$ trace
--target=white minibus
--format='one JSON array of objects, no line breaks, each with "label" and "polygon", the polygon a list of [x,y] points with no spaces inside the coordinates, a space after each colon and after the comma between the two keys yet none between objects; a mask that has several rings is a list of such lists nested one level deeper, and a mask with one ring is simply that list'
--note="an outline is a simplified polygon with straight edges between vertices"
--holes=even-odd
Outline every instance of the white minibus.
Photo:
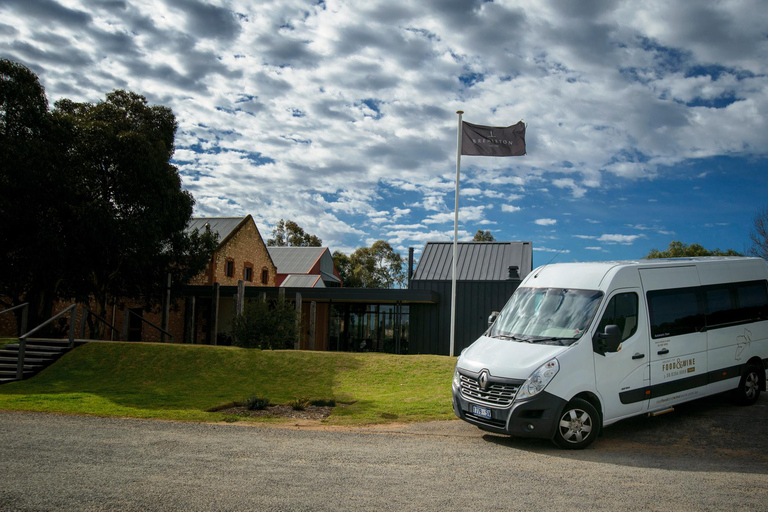
[{"label": "white minibus", "polygon": [[730,390],[738,403],[749,405],[757,401],[761,390],[765,391],[768,360],[768,268],[764,259],[707,257],[588,263],[566,263],[541,266],[527,276],[483,335],[462,352],[457,362],[452,385],[454,414],[484,430],[514,436],[548,438],[564,449],[581,449],[592,443],[603,427],[638,414],[656,414],[671,410],[675,404]]}]

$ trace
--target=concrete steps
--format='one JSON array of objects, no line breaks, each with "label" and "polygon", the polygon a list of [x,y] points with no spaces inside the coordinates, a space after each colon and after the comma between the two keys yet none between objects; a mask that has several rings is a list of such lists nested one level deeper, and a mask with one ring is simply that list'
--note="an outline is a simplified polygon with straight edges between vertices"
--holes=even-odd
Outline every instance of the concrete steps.
[{"label": "concrete steps", "polygon": [[[26,345],[23,372],[23,379],[27,379],[37,374],[46,368],[70,350],[68,340],[42,339],[28,339]],[[17,372],[19,343],[4,345],[0,351],[0,384],[17,381]]]}]

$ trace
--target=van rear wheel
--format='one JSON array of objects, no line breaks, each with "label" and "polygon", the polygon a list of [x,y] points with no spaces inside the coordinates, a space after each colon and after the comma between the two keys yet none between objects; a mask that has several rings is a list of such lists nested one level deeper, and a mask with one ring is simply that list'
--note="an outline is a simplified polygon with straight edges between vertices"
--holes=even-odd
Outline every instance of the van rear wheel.
[{"label": "van rear wheel", "polygon": [[587,447],[595,440],[599,433],[600,427],[600,418],[598,413],[592,404],[585,400],[578,398],[574,398],[565,407],[558,422],[557,429],[553,440],[555,444],[564,449],[582,449]]},{"label": "van rear wheel", "polygon": [[752,405],[758,400],[760,393],[760,386],[761,380],[759,372],[764,371],[754,365],[750,365],[742,376],[739,385],[735,391],[736,402],[741,405]]}]

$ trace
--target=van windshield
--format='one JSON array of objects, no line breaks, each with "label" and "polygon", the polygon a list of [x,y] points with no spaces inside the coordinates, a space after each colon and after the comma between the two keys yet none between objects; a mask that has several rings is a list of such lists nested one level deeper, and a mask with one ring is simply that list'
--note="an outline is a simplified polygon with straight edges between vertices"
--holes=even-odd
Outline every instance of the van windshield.
[{"label": "van windshield", "polygon": [[579,339],[588,328],[595,314],[603,293],[598,291],[551,288],[518,288],[503,309],[495,322],[488,331],[488,336],[517,341],[552,344],[569,345]]}]

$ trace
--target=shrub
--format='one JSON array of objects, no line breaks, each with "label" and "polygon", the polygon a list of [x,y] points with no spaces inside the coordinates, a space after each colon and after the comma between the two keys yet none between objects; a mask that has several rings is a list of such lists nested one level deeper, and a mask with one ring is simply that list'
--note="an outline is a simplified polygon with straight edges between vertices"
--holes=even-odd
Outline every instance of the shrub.
[{"label": "shrub", "polygon": [[336,403],[335,399],[315,399],[310,402],[310,406],[311,405],[319,407],[335,407]]},{"label": "shrub", "polygon": [[245,404],[248,410],[262,410],[266,408],[270,405],[270,400],[267,398],[262,398],[254,395],[254,396],[249,397],[245,400]]},{"label": "shrub", "polygon": [[256,300],[248,303],[245,308],[243,314],[236,316],[233,322],[233,331],[235,335],[234,345],[246,348],[273,349],[292,349],[298,333],[297,326],[298,315],[292,302],[285,300],[270,300],[266,301]]},{"label": "shrub", "polygon": [[289,404],[292,408],[294,410],[298,411],[302,411],[306,409],[310,404],[310,399],[306,397],[299,397],[290,401]]}]

